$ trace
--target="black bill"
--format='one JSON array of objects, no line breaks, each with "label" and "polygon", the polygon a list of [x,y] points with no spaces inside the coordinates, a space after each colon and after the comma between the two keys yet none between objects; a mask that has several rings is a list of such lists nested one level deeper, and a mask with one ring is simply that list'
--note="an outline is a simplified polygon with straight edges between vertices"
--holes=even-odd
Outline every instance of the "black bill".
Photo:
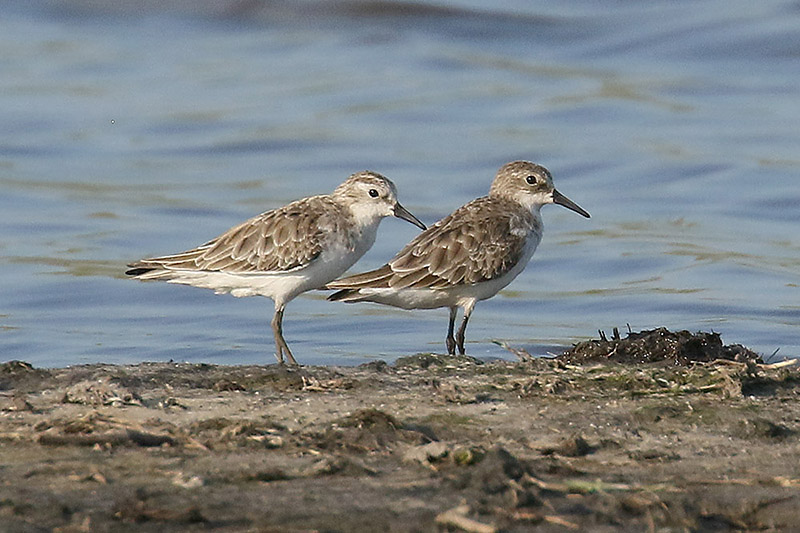
[{"label": "black bill", "polygon": [[590,214],[575,203],[571,200],[556,190],[553,190],[553,203],[563,206],[587,218],[590,218]]},{"label": "black bill", "polygon": [[394,209],[394,216],[407,221],[419,227],[424,230],[428,228],[419,220],[410,212],[404,208],[400,203],[396,203]]}]

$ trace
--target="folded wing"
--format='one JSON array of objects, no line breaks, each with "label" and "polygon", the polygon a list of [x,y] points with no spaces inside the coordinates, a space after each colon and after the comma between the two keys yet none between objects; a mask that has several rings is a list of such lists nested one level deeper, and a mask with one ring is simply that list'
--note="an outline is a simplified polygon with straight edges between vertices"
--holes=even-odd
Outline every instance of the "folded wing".
[{"label": "folded wing", "polygon": [[[347,293],[363,288],[420,289],[443,289],[454,286],[478,283],[499,277],[506,273],[516,264],[523,253],[528,235],[536,222],[530,213],[521,214],[519,209],[504,209],[504,202],[493,198],[483,197],[467,204],[420,234],[400,251],[390,262],[378,269],[332,282],[326,286],[331,289],[345,289]],[[341,299],[347,295],[336,293],[330,299]]]},{"label": "folded wing", "polygon": [[130,265],[129,275],[139,275],[155,270],[184,271],[211,271],[233,273],[285,272],[304,267],[312,262],[321,254],[325,238],[333,232],[331,210],[337,209],[336,205],[322,197],[312,197],[294,202],[281,208],[258,215],[231,229],[220,236],[199,247],[177,254],[141,260]]}]

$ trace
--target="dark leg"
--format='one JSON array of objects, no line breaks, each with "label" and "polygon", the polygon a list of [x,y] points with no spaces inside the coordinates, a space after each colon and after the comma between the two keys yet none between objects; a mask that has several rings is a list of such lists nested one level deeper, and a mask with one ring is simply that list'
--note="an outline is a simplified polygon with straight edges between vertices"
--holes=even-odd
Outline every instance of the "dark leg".
[{"label": "dark leg", "polygon": [[282,327],[282,323],[284,311],[284,305],[276,306],[275,313],[271,323],[276,345],[276,357],[280,365],[284,363],[284,353],[286,356],[287,362],[292,365],[296,365],[297,363],[290,350],[283,336]]},{"label": "dark leg", "polygon": [[465,333],[466,329],[474,304],[472,304],[465,307],[464,312],[463,318],[460,326],[456,335],[456,341],[459,352],[459,354],[464,355],[465,353],[465,349],[464,345],[465,339]]},{"label": "dark leg", "polygon": [[446,340],[446,345],[449,355],[454,355],[456,347],[456,342],[453,335],[454,333],[454,326],[456,317],[457,309],[456,307],[451,307],[450,312],[448,332]]}]

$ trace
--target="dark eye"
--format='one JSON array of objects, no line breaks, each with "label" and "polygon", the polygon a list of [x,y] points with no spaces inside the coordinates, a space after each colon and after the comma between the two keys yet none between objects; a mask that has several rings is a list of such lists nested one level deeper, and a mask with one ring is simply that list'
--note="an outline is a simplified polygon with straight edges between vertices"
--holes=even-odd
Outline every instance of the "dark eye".
[{"label": "dark eye", "polygon": [[379,196],[379,192],[375,189],[370,189],[369,191],[369,195],[374,198],[376,198]]},{"label": "dark eye", "polygon": [[530,185],[535,185],[537,181],[535,176],[531,175],[529,175],[528,177],[527,175],[526,182]]}]

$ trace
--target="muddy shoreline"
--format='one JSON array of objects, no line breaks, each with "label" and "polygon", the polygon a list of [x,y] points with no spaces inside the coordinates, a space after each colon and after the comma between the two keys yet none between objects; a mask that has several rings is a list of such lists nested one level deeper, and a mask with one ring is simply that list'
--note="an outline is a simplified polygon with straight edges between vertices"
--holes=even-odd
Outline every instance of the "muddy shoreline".
[{"label": "muddy shoreline", "polygon": [[393,365],[377,362],[355,367],[222,366],[164,363],[80,366],[62,369],[38,369],[14,360],[0,365],[0,518],[4,531],[670,531],[788,530],[800,523],[800,366],[790,361],[767,365],[756,361],[663,362],[627,364],[535,359],[483,362],[470,358],[424,354],[400,359]]}]

